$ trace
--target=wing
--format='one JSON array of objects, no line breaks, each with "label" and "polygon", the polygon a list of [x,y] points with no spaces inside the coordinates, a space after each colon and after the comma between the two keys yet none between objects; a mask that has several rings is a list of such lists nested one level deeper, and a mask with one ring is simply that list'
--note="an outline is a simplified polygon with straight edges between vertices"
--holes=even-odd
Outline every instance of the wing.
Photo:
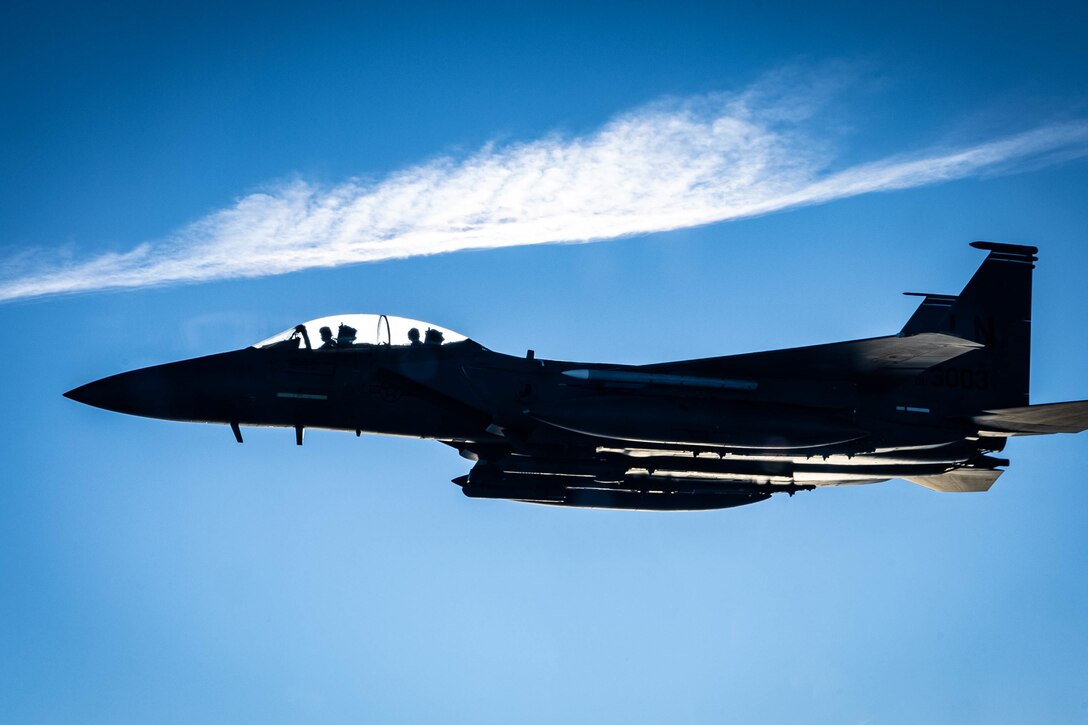
[{"label": "wing", "polygon": [[727,376],[817,378],[830,379],[899,378],[907,377],[984,346],[978,343],[942,333],[922,333],[910,336],[891,336],[722,357],[640,366],[644,370],[661,373],[697,376]]}]

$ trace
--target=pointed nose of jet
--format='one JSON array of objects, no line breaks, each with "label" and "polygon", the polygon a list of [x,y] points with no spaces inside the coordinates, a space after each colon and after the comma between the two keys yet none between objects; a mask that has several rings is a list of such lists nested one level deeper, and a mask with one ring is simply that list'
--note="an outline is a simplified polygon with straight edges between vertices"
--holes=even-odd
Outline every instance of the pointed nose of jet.
[{"label": "pointed nose of jet", "polygon": [[261,369],[254,367],[253,355],[248,351],[238,351],[160,365],[122,373],[91,382],[64,393],[65,397],[84,404],[120,413],[156,418],[192,421],[209,421],[234,420],[240,412],[239,405],[260,393],[254,386],[260,386]]},{"label": "pointed nose of jet", "polygon": [[116,410],[116,401],[118,397],[115,384],[111,382],[111,377],[83,385],[63,393],[64,397],[88,405],[109,410]]},{"label": "pointed nose of jet", "polygon": [[118,374],[88,383],[62,394],[69,399],[92,406],[112,411],[129,414],[155,416],[175,398],[174,393],[178,386],[166,370],[152,368]]}]

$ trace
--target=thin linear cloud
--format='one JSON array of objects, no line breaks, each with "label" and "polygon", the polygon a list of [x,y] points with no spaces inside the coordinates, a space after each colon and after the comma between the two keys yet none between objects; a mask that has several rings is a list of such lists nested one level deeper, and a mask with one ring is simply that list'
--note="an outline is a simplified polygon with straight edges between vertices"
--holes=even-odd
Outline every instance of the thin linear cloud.
[{"label": "thin linear cloud", "polygon": [[462,158],[449,156],[412,166],[375,181],[352,179],[331,187],[295,180],[238,199],[233,205],[191,223],[163,239],[141,244],[129,251],[52,264],[27,254],[0,262],[0,302],[56,294],[272,275],[309,269],[459,251],[565,242],[588,242],[723,222],[868,193],[917,187],[965,177],[1038,166],[1088,153],[1088,121],[1065,122],[964,146],[884,159],[834,170],[834,157],[805,130],[815,110],[795,97],[787,102],[753,88],[746,93],[657,102],[618,116],[592,133],[573,136],[553,135],[529,142],[490,145]]}]

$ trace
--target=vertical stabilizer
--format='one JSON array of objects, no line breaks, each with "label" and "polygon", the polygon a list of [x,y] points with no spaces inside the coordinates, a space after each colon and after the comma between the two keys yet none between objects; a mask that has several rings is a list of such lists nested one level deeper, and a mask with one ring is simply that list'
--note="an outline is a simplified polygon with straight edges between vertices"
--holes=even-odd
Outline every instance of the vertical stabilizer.
[{"label": "vertical stabilizer", "polygon": [[959,296],[925,295],[922,303],[903,329],[902,334],[911,335],[923,332],[942,332],[980,343],[985,347],[928,370],[922,378],[930,388],[941,388],[942,396],[956,408],[967,411],[993,407],[1013,407],[1029,405],[1030,339],[1032,283],[1036,247],[978,241],[970,246],[990,252]]}]

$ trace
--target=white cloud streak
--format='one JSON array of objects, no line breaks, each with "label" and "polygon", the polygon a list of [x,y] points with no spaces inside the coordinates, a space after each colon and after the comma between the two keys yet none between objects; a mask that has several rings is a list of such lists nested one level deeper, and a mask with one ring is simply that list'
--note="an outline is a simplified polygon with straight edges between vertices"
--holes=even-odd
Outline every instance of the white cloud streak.
[{"label": "white cloud streak", "polygon": [[561,242],[587,242],[716,223],[869,193],[909,188],[1088,154],[1088,121],[1049,125],[993,140],[832,169],[833,158],[805,131],[810,111],[805,104],[771,99],[754,89],[744,94],[659,102],[619,116],[592,133],[579,136],[554,135],[530,142],[488,146],[462,158],[445,157],[401,170],[377,181],[349,180],[332,187],[297,180],[248,195],[158,241],[144,243],[127,252],[35,266],[25,254],[0,263],[0,302],[63,293],[272,275],[308,269],[458,251]]}]

